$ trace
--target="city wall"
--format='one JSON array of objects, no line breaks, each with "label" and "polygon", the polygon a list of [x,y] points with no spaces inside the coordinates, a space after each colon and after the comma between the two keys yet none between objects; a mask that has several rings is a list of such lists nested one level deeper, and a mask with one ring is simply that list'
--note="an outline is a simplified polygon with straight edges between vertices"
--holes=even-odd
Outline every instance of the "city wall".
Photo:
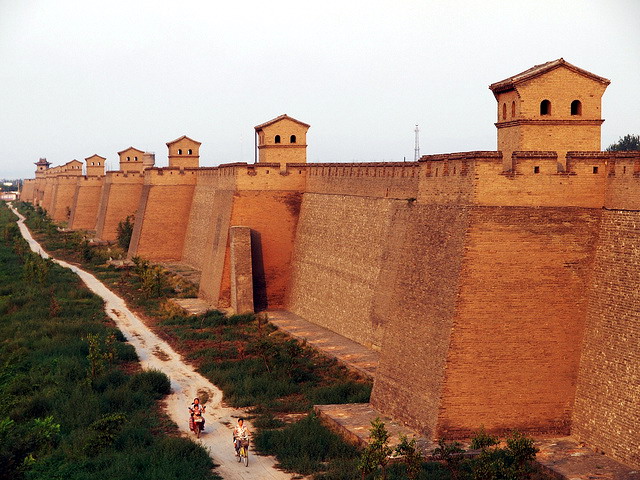
[{"label": "city wall", "polygon": [[[636,210],[604,209],[602,217],[599,239],[595,251],[592,285],[590,289],[582,356],[577,383],[577,390],[573,420],[572,433],[581,440],[607,454],[636,467],[640,467],[640,443],[638,423],[640,416],[640,322],[638,318],[640,307],[640,212]],[[624,192],[630,186],[626,178],[622,183]],[[640,184],[640,178],[635,176],[636,193]],[[618,163],[616,177],[623,170]]]},{"label": "city wall", "polygon": [[128,254],[130,258],[137,255],[155,261],[179,261],[182,257],[185,238],[197,175],[197,169],[183,169],[174,167],[151,168],[144,171],[144,183],[136,212],[134,228]]},{"label": "city wall", "polygon": [[96,226],[101,194],[104,182],[104,176],[98,177],[79,177],[76,184],[68,227],[75,230],[94,230]]},{"label": "city wall", "polygon": [[[381,353],[371,401],[376,408],[433,437],[463,437],[482,425],[497,433],[514,428],[533,433],[572,434],[619,459],[638,466],[639,435],[629,420],[639,418],[636,380],[639,305],[637,215],[640,205],[640,153],[569,152],[559,173],[557,152],[515,152],[506,162],[501,152],[471,152],[426,156],[418,162],[354,164],[232,164],[200,169],[156,168],[141,174],[108,172],[102,190],[97,224],[104,239],[107,224],[114,240],[117,223],[136,210],[136,222],[130,252],[155,260],[183,261],[202,272],[199,296],[222,308],[232,304],[230,227],[248,227],[251,240],[251,268],[256,309],[285,308]],[[57,205],[61,183],[44,179],[44,204]]]},{"label": "city wall", "polygon": [[96,225],[96,238],[108,241],[115,241],[117,238],[117,227],[119,222],[123,221],[129,216],[135,215],[140,201],[144,179],[143,173],[116,171],[107,171],[105,177],[104,182],[101,192]]}]

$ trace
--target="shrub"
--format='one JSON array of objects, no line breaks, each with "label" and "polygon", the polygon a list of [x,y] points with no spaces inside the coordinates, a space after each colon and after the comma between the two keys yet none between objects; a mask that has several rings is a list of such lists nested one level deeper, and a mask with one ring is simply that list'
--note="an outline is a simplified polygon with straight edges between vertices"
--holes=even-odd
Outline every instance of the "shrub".
[{"label": "shrub", "polygon": [[306,475],[322,471],[327,468],[327,462],[339,459],[347,460],[356,456],[355,448],[347,444],[338,436],[321,425],[320,421],[313,413],[297,422],[289,425],[281,430],[262,430],[254,438],[255,448],[262,453],[276,456],[281,467],[288,471],[293,471]]},{"label": "shrub", "polygon": [[134,390],[140,390],[159,395],[165,395],[171,393],[171,386],[170,381],[167,375],[160,371],[152,369],[135,374],[132,378],[130,384]]}]

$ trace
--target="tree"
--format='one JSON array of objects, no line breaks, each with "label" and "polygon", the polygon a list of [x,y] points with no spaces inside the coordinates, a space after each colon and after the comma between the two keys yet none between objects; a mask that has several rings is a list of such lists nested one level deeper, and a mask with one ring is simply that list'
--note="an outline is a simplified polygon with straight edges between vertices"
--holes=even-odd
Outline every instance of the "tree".
[{"label": "tree", "polygon": [[369,473],[380,470],[376,478],[386,479],[386,467],[393,449],[389,446],[389,434],[380,418],[377,418],[371,422],[371,426],[369,438],[369,443],[362,453],[359,462],[359,468],[362,473],[362,479],[364,480]]},{"label": "tree", "polygon": [[417,478],[422,468],[422,464],[424,461],[424,457],[422,453],[417,447],[415,438],[413,438],[409,441],[406,435],[400,435],[400,442],[397,446],[395,451],[397,455],[403,457],[406,467],[406,474],[408,478],[412,480]]},{"label": "tree", "polygon": [[609,151],[636,151],[640,150],[640,135],[634,135],[628,134],[621,138],[615,143],[610,145],[606,150]]},{"label": "tree", "polygon": [[134,227],[134,216],[129,214],[124,220],[119,222],[117,228],[117,240],[118,244],[123,250],[127,251],[130,243]]}]

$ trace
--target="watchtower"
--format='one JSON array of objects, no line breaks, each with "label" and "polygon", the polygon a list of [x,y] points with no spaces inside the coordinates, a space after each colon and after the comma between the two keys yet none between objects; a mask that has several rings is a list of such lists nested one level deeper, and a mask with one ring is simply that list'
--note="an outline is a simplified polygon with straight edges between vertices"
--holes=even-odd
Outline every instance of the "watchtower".
[{"label": "watchtower", "polygon": [[604,121],[601,117],[601,98],[610,81],[573,65],[562,58],[529,68],[525,71],[489,86],[498,102],[498,118],[495,124],[498,130],[498,150],[502,151],[505,170],[511,170],[511,153],[515,151],[558,151],[559,170],[563,170],[566,165],[565,156],[567,151],[599,151],[601,147],[601,126]]},{"label": "watchtower", "polygon": [[85,158],[86,166],[86,176],[104,176],[106,158],[100,156],[96,154],[92,155],[92,156]]},{"label": "watchtower", "polygon": [[40,178],[44,177],[46,170],[48,170],[51,163],[46,160],[46,158],[40,158],[37,162],[33,163],[37,166],[36,170],[35,175],[36,178]]},{"label": "watchtower", "polygon": [[257,138],[257,143],[259,154],[258,163],[278,163],[282,164],[291,163],[306,163],[306,133],[311,126],[284,114],[255,127]]},{"label": "watchtower", "polygon": [[199,148],[202,142],[198,142],[184,135],[177,139],[166,144],[168,148],[168,159],[169,167],[192,168],[199,168]]},{"label": "watchtower", "polygon": [[142,151],[133,147],[130,147],[122,151],[118,152],[120,166],[119,170],[126,172],[142,172],[143,168],[143,156],[145,152]]}]

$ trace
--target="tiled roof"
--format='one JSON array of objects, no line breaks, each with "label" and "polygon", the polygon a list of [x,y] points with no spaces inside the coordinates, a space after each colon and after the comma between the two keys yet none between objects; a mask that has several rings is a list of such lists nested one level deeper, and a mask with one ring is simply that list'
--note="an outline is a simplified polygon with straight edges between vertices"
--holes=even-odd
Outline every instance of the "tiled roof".
[{"label": "tiled roof", "polygon": [[129,150],[133,150],[141,153],[145,153],[143,151],[138,149],[131,146],[119,152],[116,153],[119,155],[120,155],[125,152]]},{"label": "tiled roof", "polygon": [[561,58],[543,64],[537,65],[504,80],[492,84],[488,87],[494,92],[498,92],[512,89],[517,84],[543,74],[561,66],[563,66],[579,74],[601,83],[608,85],[611,81],[573,65]]},{"label": "tiled roof", "polygon": [[182,135],[182,136],[170,142],[167,142],[166,145],[168,146],[178,142],[184,139],[190,140],[191,141],[199,145],[201,145],[201,142],[196,141],[185,135]]},{"label": "tiled roof", "polygon": [[256,131],[257,130],[261,130],[265,127],[284,119],[288,119],[299,124],[308,128],[311,126],[307,124],[287,115],[288,114],[283,114],[271,120],[259,125],[254,127]]}]

